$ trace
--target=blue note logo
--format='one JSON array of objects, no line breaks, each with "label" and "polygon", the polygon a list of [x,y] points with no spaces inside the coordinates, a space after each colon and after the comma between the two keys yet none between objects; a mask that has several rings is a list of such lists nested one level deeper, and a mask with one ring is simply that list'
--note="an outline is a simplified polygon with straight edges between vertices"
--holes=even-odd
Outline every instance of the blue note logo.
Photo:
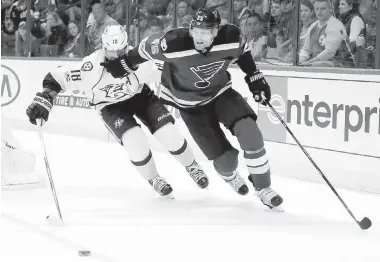
[{"label": "blue note logo", "polygon": [[215,76],[222,68],[225,62],[224,59],[223,61],[219,61],[204,65],[195,67],[191,67],[190,70],[201,80],[196,82],[195,83],[194,85],[198,88],[207,88],[210,84],[210,82],[211,78]]}]

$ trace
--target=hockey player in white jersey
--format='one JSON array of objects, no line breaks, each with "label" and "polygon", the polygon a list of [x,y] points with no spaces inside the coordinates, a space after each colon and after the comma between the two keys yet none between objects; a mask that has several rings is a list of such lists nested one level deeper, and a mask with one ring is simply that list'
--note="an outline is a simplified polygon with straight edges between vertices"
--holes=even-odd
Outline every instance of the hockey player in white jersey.
[{"label": "hockey player in white jersey", "polygon": [[151,152],[147,137],[136,121],[135,116],[139,118],[148,128],[152,133],[186,169],[190,176],[200,188],[206,188],[209,182],[207,177],[194,158],[193,153],[185,139],[174,126],[174,119],[152,90],[145,84],[140,81],[137,68],[129,64],[127,60],[122,64],[113,62],[128,51],[128,35],[121,25],[107,26],[102,36],[102,44],[103,48],[84,58],[81,68],[72,68],[60,67],[48,73],[43,81],[43,91],[38,93],[26,111],[31,123],[36,124],[36,119],[40,118],[47,121],[52,108],[54,98],[60,91],[74,88],[84,90],[91,106],[99,113],[100,117],[108,129],[126,150],[131,161],[143,178],[147,180],[159,194],[163,196],[171,193],[173,189],[158,173]]}]

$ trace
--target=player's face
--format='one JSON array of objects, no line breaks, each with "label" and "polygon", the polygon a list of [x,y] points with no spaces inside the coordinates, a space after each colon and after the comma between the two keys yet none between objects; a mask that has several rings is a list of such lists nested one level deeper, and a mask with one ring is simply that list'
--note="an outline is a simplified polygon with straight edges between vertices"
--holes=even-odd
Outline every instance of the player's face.
[{"label": "player's face", "polygon": [[118,51],[113,51],[105,50],[105,56],[109,59],[111,60],[116,59],[124,55],[125,53],[126,55],[126,51],[127,50],[123,49]]},{"label": "player's face", "polygon": [[216,36],[218,31],[217,32],[217,28],[210,29],[200,28],[195,27],[189,30],[192,36],[194,43],[195,48],[198,50],[202,50],[207,48],[212,44],[213,40]]}]

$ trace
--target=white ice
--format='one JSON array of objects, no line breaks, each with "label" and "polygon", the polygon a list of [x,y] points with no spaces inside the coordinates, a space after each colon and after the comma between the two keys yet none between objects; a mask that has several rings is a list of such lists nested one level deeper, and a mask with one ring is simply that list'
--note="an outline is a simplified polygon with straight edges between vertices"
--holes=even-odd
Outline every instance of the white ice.
[{"label": "white ice", "polygon": [[[315,177],[319,176],[303,156],[285,150],[286,146],[267,143],[267,150],[272,163],[273,177],[273,187],[284,196],[285,213],[276,213],[267,210],[251,192],[249,196],[242,197],[235,194],[214,172],[210,162],[202,163],[210,179],[209,192],[198,189],[182,167],[170,155],[154,153],[159,172],[174,186],[175,200],[162,199],[156,195],[147,183],[136,173],[122,148],[117,144],[59,135],[45,134],[46,145],[65,225],[59,228],[48,226],[45,219],[47,215],[56,215],[55,207],[49,186],[16,190],[2,190],[2,214],[0,236],[0,261],[11,262],[15,261],[64,262],[85,261],[123,262],[155,261],[172,262],[251,261],[280,262],[284,261],[321,262],[380,262],[380,196],[337,188],[339,192],[358,218],[369,216],[374,224],[368,231],[362,231],[352,220],[326,184],[306,182],[275,175],[284,172],[308,172]],[[37,150],[38,167],[46,178],[37,132],[18,131],[14,134],[28,149]],[[91,250],[92,257],[78,257],[78,250]],[[349,165],[358,157],[345,155],[343,165]],[[373,161],[373,166],[363,166],[367,171],[380,172]],[[242,174],[246,179],[247,173],[243,163],[240,168]],[[299,158],[301,164],[297,165],[289,159]],[[327,163],[322,163],[328,176],[329,169]],[[339,161],[340,155],[330,161]]]}]

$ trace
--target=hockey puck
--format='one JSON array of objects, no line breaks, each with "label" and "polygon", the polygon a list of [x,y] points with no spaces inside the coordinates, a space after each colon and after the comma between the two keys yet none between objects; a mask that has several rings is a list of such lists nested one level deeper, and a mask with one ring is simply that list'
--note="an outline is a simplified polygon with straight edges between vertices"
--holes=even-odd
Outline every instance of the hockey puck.
[{"label": "hockey puck", "polygon": [[79,256],[91,256],[91,252],[88,250],[82,250],[78,251]]},{"label": "hockey puck", "polygon": [[368,217],[364,217],[359,223],[359,225],[362,230],[366,230],[370,228],[372,226],[372,222],[371,221]]}]

